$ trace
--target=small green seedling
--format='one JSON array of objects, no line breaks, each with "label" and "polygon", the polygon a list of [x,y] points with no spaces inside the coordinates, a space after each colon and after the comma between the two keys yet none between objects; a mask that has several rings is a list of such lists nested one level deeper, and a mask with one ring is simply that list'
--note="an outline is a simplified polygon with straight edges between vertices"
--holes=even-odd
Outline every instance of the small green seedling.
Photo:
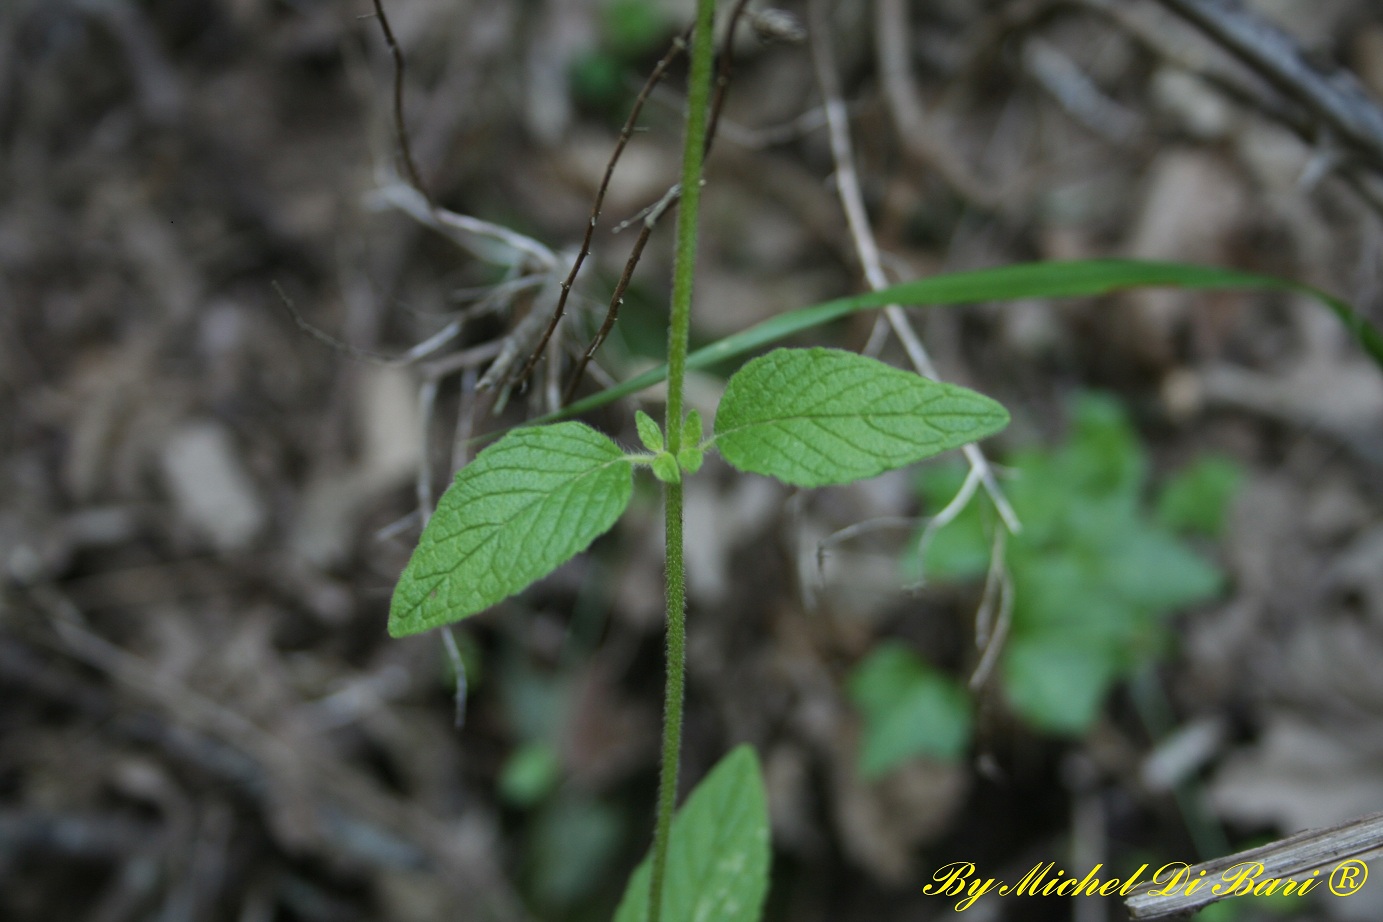
[{"label": "small green seedling", "polygon": [[[1029,450],[1013,456],[1006,492],[1025,529],[1005,540],[1003,562],[1011,575],[1012,624],[1000,663],[1005,694],[1015,711],[1038,729],[1077,735],[1090,727],[1109,688],[1165,646],[1167,618],[1176,611],[1215,598],[1224,583],[1220,572],[1185,545],[1177,533],[1217,534],[1241,474],[1229,461],[1205,458],[1166,484],[1150,514],[1144,503],[1148,462],[1119,404],[1109,397],[1086,395],[1075,402],[1071,440],[1055,450]],[[983,501],[974,503],[926,542],[925,577],[934,580],[975,579],[990,566],[994,517]],[[948,503],[966,472],[949,466],[925,471],[920,486],[930,508]]]}]

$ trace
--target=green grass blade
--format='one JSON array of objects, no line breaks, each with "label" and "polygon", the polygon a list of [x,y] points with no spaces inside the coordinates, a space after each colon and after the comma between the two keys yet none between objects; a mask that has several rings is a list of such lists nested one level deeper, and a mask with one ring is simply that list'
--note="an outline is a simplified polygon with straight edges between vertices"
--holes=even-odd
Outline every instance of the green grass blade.
[{"label": "green grass blade", "polygon": [[[910,306],[936,306],[1033,298],[1088,297],[1142,287],[1177,287],[1199,291],[1248,290],[1295,292],[1310,297],[1333,311],[1379,368],[1383,370],[1383,334],[1343,300],[1305,284],[1249,272],[1213,267],[1119,259],[1029,263],[944,275],[900,284],[880,291],[843,298],[782,314],[695,352],[688,357],[688,368],[704,368],[762,348],[798,333],[864,310],[895,304]],[[659,383],[667,377],[664,365],[575,403],[554,414],[533,422],[544,422],[586,412]]]}]

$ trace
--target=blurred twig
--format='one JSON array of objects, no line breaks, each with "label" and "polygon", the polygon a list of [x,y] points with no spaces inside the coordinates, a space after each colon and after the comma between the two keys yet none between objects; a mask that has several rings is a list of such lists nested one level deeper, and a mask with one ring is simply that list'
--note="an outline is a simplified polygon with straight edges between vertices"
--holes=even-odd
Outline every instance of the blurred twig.
[{"label": "blurred twig", "polygon": [[905,0],[880,0],[876,5],[875,33],[880,75],[889,112],[909,155],[920,164],[931,169],[965,199],[987,210],[1000,210],[1006,198],[974,172],[957,151],[941,140],[918,93],[911,74],[909,41],[912,35],[909,3]]},{"label": "blurred twig", "polygon": [[1342,67],[1326,71],[1311,61],[1291,36],[1231,0],[1159,0],[1162,4],[1191,22],[1286,95],[1310,110],[1337,141],[1345,143],[1370,161],[1375,169],[1383,169],[1383,108],[1361,85],[1352,73]]},{"label": "blurred twig", "polygon": [[433,201],[420,175],[412,152],[405,119],[404,100],[404,84],[406,72],[405,59],[393,33],[390,23],[380,0],[373,0],[374,9],[394,64],[393,115],[396,139],[400,149],[400,155],[408,180],[431,205]]}]

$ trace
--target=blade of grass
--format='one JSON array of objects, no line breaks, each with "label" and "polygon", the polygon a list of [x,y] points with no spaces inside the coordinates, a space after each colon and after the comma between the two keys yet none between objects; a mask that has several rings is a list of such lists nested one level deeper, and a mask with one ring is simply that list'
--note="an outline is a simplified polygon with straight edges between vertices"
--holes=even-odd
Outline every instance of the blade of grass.
[{"label": "blade of grass", "polygon": [[[1302,283],[1244,271],[1186,264],[1114,259],[1028,263],[931,277],[868,293],[842,298],[782,314],[692,353],[687,359],[688,369],[704,368],[764,347],[801,332],[861,311],[891,304],[934,306],[1019,299],[1097,296],[1140,287],[1175,287],[1203,291],[1248,290],[1293,292],[1310,297],[1333,311],[1378,367],[1383,371],[1383,334],[1344,300]],[[663,365],[568,406],[561,411],[530,422],[538,424],[586,412],[662,382],[668,373]]]}]

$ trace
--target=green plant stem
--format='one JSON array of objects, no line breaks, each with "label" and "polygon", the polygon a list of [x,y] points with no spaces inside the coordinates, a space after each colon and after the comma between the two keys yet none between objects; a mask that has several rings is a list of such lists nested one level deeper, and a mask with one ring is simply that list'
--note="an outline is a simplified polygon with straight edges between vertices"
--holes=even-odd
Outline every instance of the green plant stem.
[{"label": "green plant stem", "polygon": [[[714,0],[698,0],[696,21],[693,33],[680,200],[677,218],[673,286],[668,346],[668,392],[665,425],[668,448],[675,456],[681,447],[684,381],[687,359],[693,284],[697,253],[697,225],[712,77]],[[648,922],[661,922],[663,889],[679,773],[685,675],[685,583],[683,549],[683,493],[681,483],[664,484],[665,518],[667,626],[666,685],[658,809],[649,891]]]},{"label": "green plant stem", "polygon": [[677,218],[673,286],[668,345],[668,388],[666,426],[669,450],[674,454],[681,448],[681,427],[683,412],[683,384],[687,360],[693,280],[697,256],[697,229],[713,62],[713,25],[715,0],[698,0],[697,19],[693,36],[680,201]]},{"label": "green plant stem", "polygon": [[672,821],[676,806],[683,713],[685,662],[685,589],[683,551],[682,483],[665,483],[665,515],[667,586],[666,690],[658,810],[650,883],[649,922],[660,922],[662,907],[662,893]]}]

